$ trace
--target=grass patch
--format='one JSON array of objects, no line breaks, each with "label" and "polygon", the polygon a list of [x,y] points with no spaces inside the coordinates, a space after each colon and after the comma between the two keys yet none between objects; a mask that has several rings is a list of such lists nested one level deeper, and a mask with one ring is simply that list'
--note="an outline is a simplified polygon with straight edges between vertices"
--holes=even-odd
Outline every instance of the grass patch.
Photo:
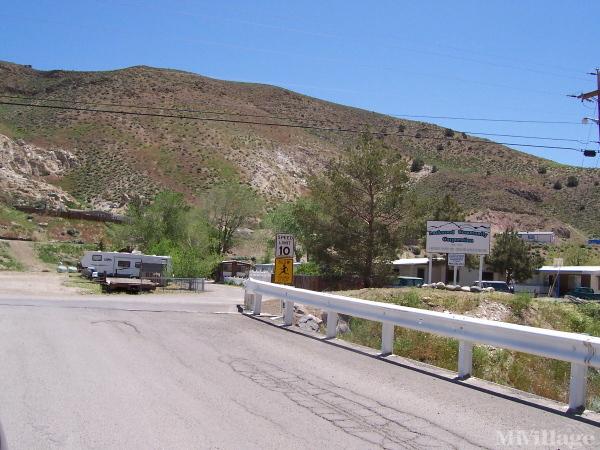
[{"label": "grass patch", "polygon": [[10,251],[10,247],[8,242],[1,241],[0,244],[0,270],[5,271],[23,271],[24,267],[21,263],[14,258]]},{"label": "grass patch", "polygon": [[[28,221],[27,214],[5,205],[0,204],[0,231],[4,234],[11,237],[31,237],[37,226],[32,222]],[[1,229],[5,227],[7,228],[6,233]]]},{"label": "grass patch", "polygon": [[97,246],[94,244],[84,244],[62,243],[36,243],[35,248],[36,252],[40,260],[49,264],[57,264],[61,262],[68,265],[76,265],[86,250],[94,250]]},{"label": "grass patch", "polygon": [[[592,335],[600,337],[600,303],[590,303],[579,305],[533,298],[528,294],[483,293],[479,294],[424,289],[404,288],[400,289],[366,289],[338,293],[348,296],[423,309],[463,313],[474,310],[482,303],[501,303],[507,306],[510,312],[507,321],[531,326]],[[570,369],[569,363],[484,345],[474,346],[473,361],[473,375],[479,378],[563,402],[568,400]],[[457,371],[458,344],[456,340],[418,331],[395,327],[394,340],[394,354],[450,370]],[[338,335],[340,339],[377,349],[381,347],[381,323],[350,316],[347,320],[350,328],[349,333]],[[600,412],[600,370],[589,368],[587,408]]]},{"label": "grass patch", "polygon": [[519,318],[523,318],[523,314],[525,310],[531,306],[532,300],[532,296],[528,293],[517,293],[517,294],[510,296],[508,300],[508,304],[512,310],[513,314]]},{"label": "grass patch", "polygon": [[102,286],[98,283],[92,281],[82,277],[80,274],[68,274],[68,279],[64,282],[64,286],[76,288],[80,289],[83,293],[90,294],[102,294]]}]

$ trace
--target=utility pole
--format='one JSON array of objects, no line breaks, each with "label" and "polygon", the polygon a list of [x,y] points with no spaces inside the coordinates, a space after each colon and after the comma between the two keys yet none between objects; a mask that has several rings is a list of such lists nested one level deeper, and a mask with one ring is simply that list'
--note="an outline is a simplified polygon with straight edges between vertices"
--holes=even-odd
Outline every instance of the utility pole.
[{"label": "utility pole", "polygon": [[[590,71],[589,75],[596,75],[597,86],[596,90],[581,94],[577,95],[571,95],[571,97],[578,98],[582,101],[593,101],[592,98],[596,97],[597,107],[597,118],[591,118],[585,117],[582,122],[586,123],[590,120],[596,123],[598,127],[598,144],[600,150],[600,69],[596,68],[594,73]],[[588,156],[592,157],[596,156],[596,152],[589,150],[584,151],[584,156]]]}]

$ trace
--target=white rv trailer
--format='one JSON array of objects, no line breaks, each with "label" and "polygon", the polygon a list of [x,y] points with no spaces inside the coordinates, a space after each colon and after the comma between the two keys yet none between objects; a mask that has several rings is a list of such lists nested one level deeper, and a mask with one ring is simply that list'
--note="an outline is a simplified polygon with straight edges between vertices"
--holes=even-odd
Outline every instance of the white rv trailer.
[{"label": "white rv trailer", "polygon": [[99,251],[86,251],[80,261],[80,267],[83,268],[93,267],[98,274],[102,274],[106,273],[107,276],[112,277],[139,278],[140,276],[147,277],[162,277],[170,275],[172,268],[172,261],[170,256],[166,256],[146,255],[139,253],[105,252]]}]

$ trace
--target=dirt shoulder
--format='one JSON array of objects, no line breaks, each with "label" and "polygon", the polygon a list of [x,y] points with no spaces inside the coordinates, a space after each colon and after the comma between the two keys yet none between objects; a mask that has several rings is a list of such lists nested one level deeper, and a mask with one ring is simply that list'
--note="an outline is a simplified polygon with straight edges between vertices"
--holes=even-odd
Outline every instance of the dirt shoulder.
[{"label": "dirt shoulder", "polygon": [[64,285],[68,280],[68,275],[54,272],[18,272],[8,271],[6,272],[0,272],[0,295],[45,296],[69,296],[81,294],[81,289],[71,286]]}]

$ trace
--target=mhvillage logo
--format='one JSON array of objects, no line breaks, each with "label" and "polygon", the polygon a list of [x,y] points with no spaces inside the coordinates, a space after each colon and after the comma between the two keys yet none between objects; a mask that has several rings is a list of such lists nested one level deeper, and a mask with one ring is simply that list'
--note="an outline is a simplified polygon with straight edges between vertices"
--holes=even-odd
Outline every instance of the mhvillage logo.
[{"label": "mhvillage logo", "polygon": [[533,448],[531,447],[554,448],[567,448],[571,449],[584,448],[590,448],[595,442],[596,438],[593,434],[571,433],[558,432],[554,430],[540,429],[538,430],[510,430],[505,432],[497,431],[497,441],[499,445],[511,448],[520,447]]}]

